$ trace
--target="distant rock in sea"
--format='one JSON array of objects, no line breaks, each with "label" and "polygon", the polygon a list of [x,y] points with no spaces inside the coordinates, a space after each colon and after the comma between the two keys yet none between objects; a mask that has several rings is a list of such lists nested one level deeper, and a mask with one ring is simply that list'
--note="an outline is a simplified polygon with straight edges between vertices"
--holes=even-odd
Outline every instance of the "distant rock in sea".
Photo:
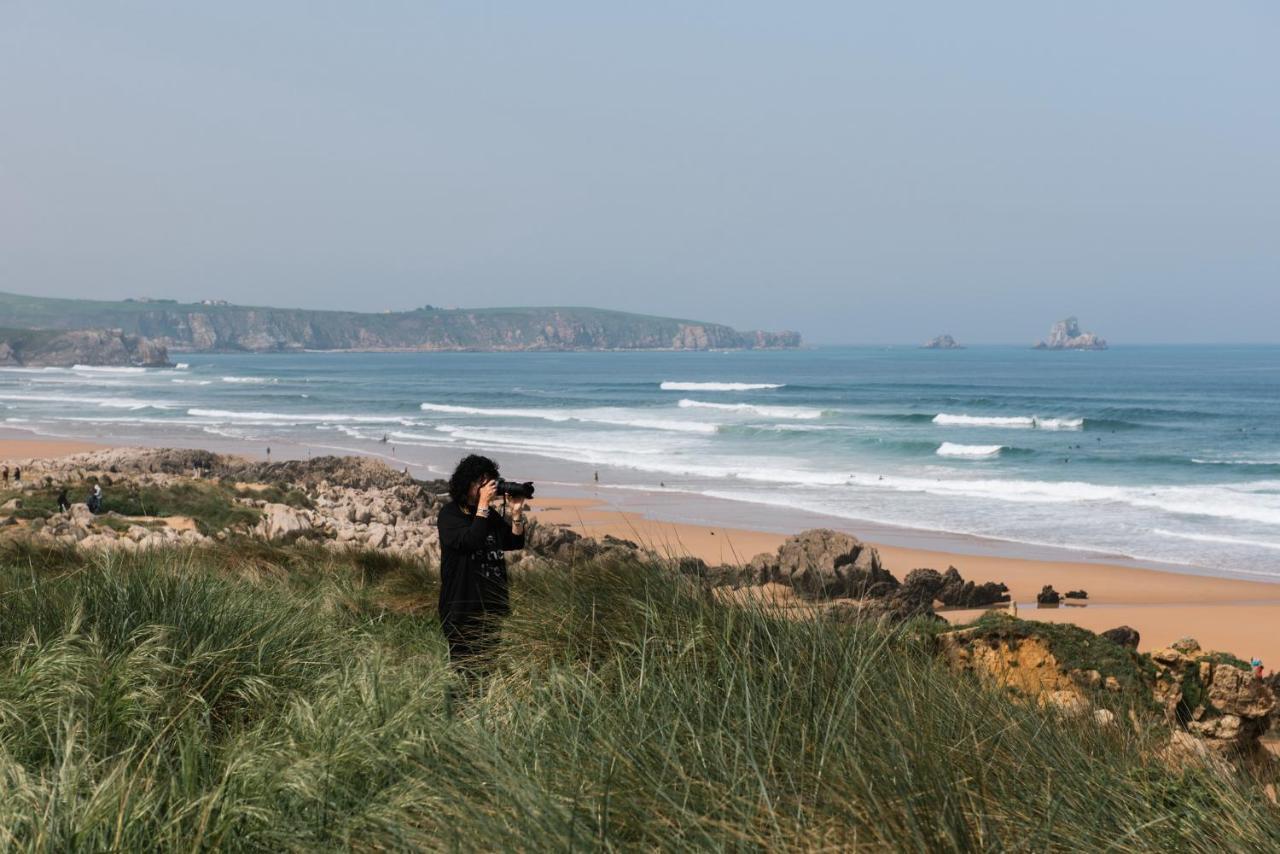
[{"label": "distant rock in sea", "polygon": [[1034,349],[1060,350],[1105,350],[1108,346],[1106,341],[1093,333],[1080,331],[1077,318],[1073,316],[1054,324],[1047,342],[1043,340],[1036,344]]},{"label": "distant rock in sea", "polygon": [[921,346],[921,349],[964,349],[949,333],[935,337]]}]

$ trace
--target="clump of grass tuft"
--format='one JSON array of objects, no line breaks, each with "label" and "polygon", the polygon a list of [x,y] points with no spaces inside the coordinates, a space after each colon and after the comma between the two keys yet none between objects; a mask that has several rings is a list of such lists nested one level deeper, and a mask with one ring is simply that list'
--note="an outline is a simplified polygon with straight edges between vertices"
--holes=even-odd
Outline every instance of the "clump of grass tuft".
[{"label": "clump of grass tuft", "polygon": [[[0,846],[44,850],[200,850],[687,848],[744,849],[1269,849],[1280,845],[1280,819],[1253,782],[1194,767],[1174,771],[1151,755],[1158,733],[1106,728],[1026,705],[942,667],[925,632],[783,619],[767,610],[722,605],[666,568],[639,563],[587,564],[520,575],[491,674],[447,715],[445,697],[451,680],[432,607],[438,588],[432,570],[415,560],[248,543],[93,557],[13,546],[0,556]],[[416,595],[422,608],[397,607]]]}]

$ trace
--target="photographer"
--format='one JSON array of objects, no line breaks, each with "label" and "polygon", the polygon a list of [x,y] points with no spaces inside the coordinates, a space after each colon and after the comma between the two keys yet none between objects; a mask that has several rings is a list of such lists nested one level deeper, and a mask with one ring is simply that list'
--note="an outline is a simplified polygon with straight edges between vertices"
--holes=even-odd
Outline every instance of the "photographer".
[{"label": "photographer", "polygon": [[451,663],[465,672],[474,673],[483,662],[497,637],[497,619],[509,613],[507,569],[503,552],[524,548],[524,497],[502,496],[509,516],[505,518],[491,506],[500,493],[497,464],[483,456],[469,455],[459,462],[449,481],[449,491],[453,500],[441,509],[437,521],[441,551],[441,584],[438,615],[449,647]]}]

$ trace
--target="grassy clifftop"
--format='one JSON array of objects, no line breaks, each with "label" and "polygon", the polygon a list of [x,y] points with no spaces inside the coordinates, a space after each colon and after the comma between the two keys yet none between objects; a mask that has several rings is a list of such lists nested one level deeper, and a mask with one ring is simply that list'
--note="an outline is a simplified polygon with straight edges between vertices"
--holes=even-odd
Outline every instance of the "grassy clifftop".
[{"label": "grassy clifftop", "polygon": [[1271,850],[1280,845],[1280,815],[1251,781],[1194,766],[1172,770],[1149,750],[1155,735],[1057,715],[950,671],[936,658],[928,630],[784,619],[764,611],[720,604],[662,566],[595,563],[520,575],[492,679],[448,715],[444,696],[450,679],[433,611],[437,580],[430,566],[381,553],[245,543],[105,555],[10,544],[0,560],[0,845],[27,850],[567,850],[571,849],[1172,850]]},{"label": "grassy clifftop", "polygon": [[0,315],[9,326],[58,329],[111,328],[153,339],[172,348],[190,350],[391,349],[455,350],[678,349],[793,347],[801,343],[798,333],[740,332],[722,324],[580,307],[529,307],[466,309],[423,308],[415,311],[372,313],[153,301],[140,302],[57,299],[0,293]]}]

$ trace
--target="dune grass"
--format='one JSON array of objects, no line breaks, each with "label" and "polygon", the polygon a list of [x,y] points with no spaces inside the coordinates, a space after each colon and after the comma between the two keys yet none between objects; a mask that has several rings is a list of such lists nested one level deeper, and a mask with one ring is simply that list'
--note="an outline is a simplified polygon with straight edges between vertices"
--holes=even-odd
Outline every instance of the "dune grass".
[{"label": "dune grass", "polygon": [[[103,484],[102,514],[115,513],[123,516],[192,517],[201,533],[211,536],[227,528],[249,528],[261,518],[261,511],[234,500],[242,495],[231,488],[214,481],[187,481],[164,484]],[[70,503],[85,503],[93,485],[94,480],[83,480],[72,483],[55,483],[0,495],[0,501],[13,497],[21,498],[23,506],[13,514],[17,519],[47,518],[58,512],[57,498],[61,489],[66,487]],[[304,506],[296,494],[277,489],[263,498],[267,500],[278,498],[295,506]]]},{"label": "dune grass", "polygon": [[867,849],[872,850],[1266,850],[1280,846],[1280,816],[1252,779],[1219,776],[1203,768],[1170,769],[1151,756],[1159,729],[1105,728],[1018,703],[940,666],[928,631],[781,619],[762,610],[725,606],[658,565],[585,565],[524,575],[514,581],[513,609],[489,678],[475,685],[456,685],[433,617],[437,578],[428,566],[382,554],[242,543],[111,556],[12,544],[0,556],[0,848],[48,851],[157,850]]}]

